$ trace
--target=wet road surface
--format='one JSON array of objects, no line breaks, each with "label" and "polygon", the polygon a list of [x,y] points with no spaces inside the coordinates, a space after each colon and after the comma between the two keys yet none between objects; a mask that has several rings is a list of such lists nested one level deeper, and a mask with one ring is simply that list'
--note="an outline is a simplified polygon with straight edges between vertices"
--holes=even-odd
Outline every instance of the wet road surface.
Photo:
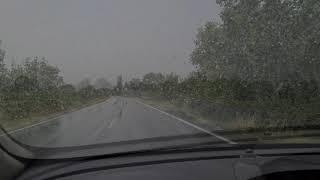
[{"label": "wet road surface", "polygon": [[[22,142],[33,146],[52,147],[59,147],[85,145],[103,143],[115,142],[140,139],[157,137],[181,135],[200,133],[203,131],[206,133],[210,133],[201,128],[154,108],[132,98],[120,97],[112,97],[104,102],[56,117],[36,125],[22,129],[12,133],[12,136]],[[221,137],[217,136],[218,139],[228,141]],[[216,134],[210,134],[214,136]]]}]

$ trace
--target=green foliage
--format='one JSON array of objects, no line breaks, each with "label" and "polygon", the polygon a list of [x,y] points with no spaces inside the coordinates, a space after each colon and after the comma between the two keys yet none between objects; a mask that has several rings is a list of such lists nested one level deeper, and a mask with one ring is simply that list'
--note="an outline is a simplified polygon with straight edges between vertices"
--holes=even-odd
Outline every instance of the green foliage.
[{"label": "green foliage", "polygon": [[83,88],[79,90],[79,94],[82,98],[87,99],[88,99],[95,96],[96,92],[95,93],[95,88],[93,86],[89,85],[89,86]]},{"label": "green foliage", "polygon": [[280,121],[287,125],[298,124],[303,124],[320,112],[320,93],[319,89],[320,79],[320,2],[316,0],[217,0],[222,7],[221,18],[221,23],[208,22],[200,28],[195,43],[195,48],[191,56],[191,62],[197,67],[199,71],[207,77],[207,81],[194,82],[195,77],[188,80],[194,84],[190,94],[195,97],[215,101],[220,98],[226,103],[232,103],[268,112],[270,119],[269,123]]},{"label": "green foliage", "polygon": [[148,73],[143,76],[142,82],[144,86],[144,88],[151,90],[153,90],[158,89],[160,84],[164,82],[165,77],[160,73],[156,73],[150,72],[152,73]]},{"label": "green foliage", "polygon": [[241,107],[252,109],[258,112],[265,112],[269,120],[259,123],[267,126],[271,124],[278,126],[304,124],[318,115],[320,110],[320,0],[217,0],[222,7],[221,18],[221,23],[208,22],[199,29],[195,42],[195,47],[190,57],[192,63],[198,69],[180,82],[178,77],[172,74],[168,75],[149,73],[144,76],[140,87],[132,86],[139,83],[130,82],[132,88],[154,93],[173,101],[181,101],[185,104],[190,105],[192,109],[198,109],[202,112],[214,111],[214,104],[231,105],[235,107]]},{"label": "green foliage", "polygon": [[71,84],[65,84],[58,68],[48,64],[48,62],[43,58],[33,57],[35,58],[27,58],[22,64],[16,65],[12,65],[10,69],[7,69],[3,62],[3,67],[1,73],[2,82],[0,90],[0,112],[12,120],[28,117],[34,114],[46,114],[65,110],[79,104],[84,103],[92,99],[109,96],[111,91],[103,88],[96,89],[88,83],[89,84],[82,83],[83,87],[78,90]]},{"label": "green foliage", "polygon": [[179,77],[176,75],[172,73],[167,75],[165,75],[163,80],[160,84],[160,94],[169,99],[173,99],[179,96],[178,85]]},{"label": "green foliage", "polygon": [[121,75],[117,77],[117,84],[115,88],[116,95],[121,95],[123,91],[123,82],[122,75]]},{"label": "green foliage", "polygon": [[199,30],[195,44],[196,47],[191,56],[191,62],[198,67],[201,72],[205,72],[209,79],[214,79],[222,78],[231,79],[238,79],[246,81],[269,81],[277,85],[287,80],[290,81],[314,80],[320,83],[320,40],[320,2],[316,0],[299,1],[295,0],[220,0],[219,3],[223,9],[221,15],[222,23],[209,22]]},{"label": "green foliage", "polygon": [[[8,80],[7,75],[7,70],[5,66],[4,60],[5,56],[5,51],[0,48],[0,86],[0,90],[5,86]],[[2,41],[0,39],[0,46],[1,48],[1,45]]]}]

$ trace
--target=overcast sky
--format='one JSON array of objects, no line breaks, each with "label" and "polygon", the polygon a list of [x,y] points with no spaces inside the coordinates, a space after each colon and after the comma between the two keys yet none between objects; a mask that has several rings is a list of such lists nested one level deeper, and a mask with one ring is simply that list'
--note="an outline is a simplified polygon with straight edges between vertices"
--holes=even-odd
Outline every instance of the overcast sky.
[{"label": "overcast sky", "polygon": [[61,69],[66,81],[75,83],[85,77],[94,78],[100,76],[111,78],[121,74],[125,77],[137,76],[149,72],[176,72],[180,74],[186,73],[192,70],[188,57],[192,50],[195,36],[198,28],[208,20],[218,20],[219,8],[214,0],[0,0],[0,40],[4,40],[2,46],[7,50],[7,62],[11,62],[13,58],[17,63],[27,56],[45,56],[51,64],[56,65]]}]

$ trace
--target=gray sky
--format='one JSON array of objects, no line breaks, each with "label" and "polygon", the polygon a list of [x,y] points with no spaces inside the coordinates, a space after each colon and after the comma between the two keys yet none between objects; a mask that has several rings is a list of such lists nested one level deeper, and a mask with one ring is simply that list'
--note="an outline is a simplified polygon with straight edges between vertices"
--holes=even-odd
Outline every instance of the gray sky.
[{"label": "gray sky", "polygon": [[77,82],[85,77],[93,77],[102,76],[112,78],[122,73],[124,78],[136,76],[149,72],[176,72],[180,74],[187,73],[193,69],[188,59],[193,47],[193,42],[198,28],[207,20],[218,20],[219,9],[214,0],[0,0],[0,37],[7,52],[7,61],[10,62],[14,57],[16,62],[28,56],[45,56],[51,64],[56,65],[61,69],[66,82]]}]

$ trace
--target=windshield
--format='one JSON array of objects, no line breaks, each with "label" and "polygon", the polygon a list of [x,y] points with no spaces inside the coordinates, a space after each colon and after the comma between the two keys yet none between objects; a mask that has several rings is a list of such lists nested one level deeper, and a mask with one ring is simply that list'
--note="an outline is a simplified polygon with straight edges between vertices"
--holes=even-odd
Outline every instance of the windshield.
[{"label": "windshield", "polygon": [[[135,146],[140,142],[149,148],[148,142],[157,145],[174,140],[174,142],[200,142],[204,137],[221,144],[233,145],[250,143],[259,144],[319,143],[320,111],[320,0],[216,0],[187,0],[109,0],[71,1],[57,0],[27,0],[23,1],[1,0],[0,8],[0,123],[6,133],[2,131],[0,138],[9,138],[29,147],[56,148],[85,147],[89,145],[113,144],[115,146],[126,145]],[[113,153],[119,152],[119,148],[113,149]]]}]

